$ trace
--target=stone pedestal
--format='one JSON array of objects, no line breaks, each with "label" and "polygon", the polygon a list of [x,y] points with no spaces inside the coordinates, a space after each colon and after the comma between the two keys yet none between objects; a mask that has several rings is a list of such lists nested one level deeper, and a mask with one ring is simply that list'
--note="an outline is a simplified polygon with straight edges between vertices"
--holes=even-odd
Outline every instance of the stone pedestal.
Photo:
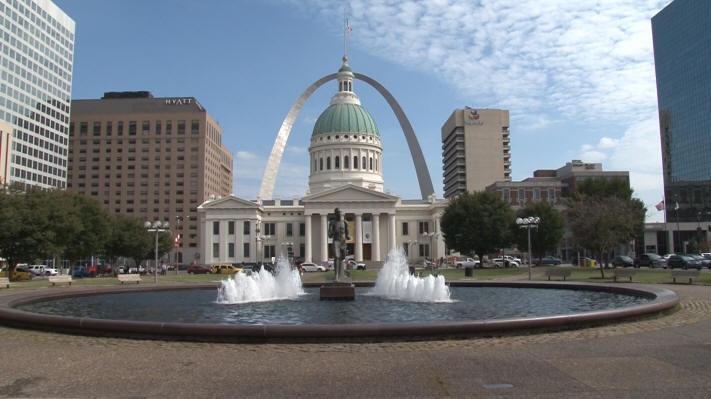
[{"label": "stone pedestal", "polygon": [[327,282],[320,287],[320,300],[355,300],[355,286],[348,278],[348,281],[337,282],[333,280]]}]

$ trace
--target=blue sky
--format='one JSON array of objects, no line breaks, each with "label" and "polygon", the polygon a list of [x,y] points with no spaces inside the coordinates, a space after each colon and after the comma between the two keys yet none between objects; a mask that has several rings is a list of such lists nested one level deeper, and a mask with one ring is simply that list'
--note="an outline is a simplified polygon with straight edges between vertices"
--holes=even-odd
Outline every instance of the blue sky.
[{"label": "blue sky", "polygon": [[[555,169],[574,159],[602,163],[605,170],[629,170],[634,193],[648,205],[648,221],[664,220],[653,206],[662,199],[663,189],[650,18],[671,1],[667,0],[532,0],[460,1],[356,0],[341,2],[319,0],[205,1],[171,0],[54,0],[76,23],[73,99],[100,98],[105,91],[149,90],[157,97],[194,96],[223,127],[223,143],[235,156],[234,195],[249,199],[256,198],[266,162],[280,125],[293,103],[312,82],[339,69],[343,52],[343,10],[345,6],[353,32],[348,37],[348,60],[353,70],[378,80],[397,99],[412,124],[422,148],[437,195],[442,198],[441,126],[455,108],[509,108],[511,115],[512,176],[515,181],[530,177],[535,169]],[[402,131],[385,100],[366,83],[355,81],[354,89],[377,122],[384,144],[383,169],[386,189],[407,199],[420,197],[415,171]],[[289,138],[273,195],[285,198],[304,195],[308,186],[308,147],[312,126],[336,90],[335,81],[319,88],[302,109]]]}]

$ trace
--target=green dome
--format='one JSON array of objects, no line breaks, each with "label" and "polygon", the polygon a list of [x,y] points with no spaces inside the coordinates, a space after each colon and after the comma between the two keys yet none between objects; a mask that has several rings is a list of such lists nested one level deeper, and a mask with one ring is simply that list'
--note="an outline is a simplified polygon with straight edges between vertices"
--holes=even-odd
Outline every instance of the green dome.
[{"label": "green dome", "polygon": [[329,106],[319,117],[314,126],[312,135],[328,133],[364,133],[379,136],[378,128],[369,112],[363,107],[359,105],[350,103],[337,103]]}]

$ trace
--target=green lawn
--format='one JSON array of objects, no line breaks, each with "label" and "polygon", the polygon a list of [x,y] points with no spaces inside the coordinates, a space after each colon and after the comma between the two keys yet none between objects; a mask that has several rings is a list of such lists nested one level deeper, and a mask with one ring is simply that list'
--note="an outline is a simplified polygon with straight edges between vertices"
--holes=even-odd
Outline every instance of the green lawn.
[{"label": "green lawn", "polygon": [[[674,284],[671,275],[671,270],[667,269],[637,269],[637,274],[633,276],[632,281],[637,283],[658,284]],[[613,282],[614,269],[605,269],[605,278],[603,279],[601,275],[600,269],[582,268],[576,267],[572,269],[572,273],[568,280],[572,281],[595,282]],[[711,273],[706,272],[702,272],[699,278],[694,279],[694,284],[705,285],[711,285]],[[535,280],[548,280],[542,272],[536,275]],[[628,282],[629,278],[621,278],[617,282]],[[689,280],[681,280],[677,279],[677,283],[687,283]],[[553,277],[552,280],[560,280],[560,278]]]},{"label": "green lawn", "polygon": [[[515,278],[525,280],[528,272],[526,267],[520,268],[510,268],[474,269],[473,277],[464,277],[464,269],[443,269],[438,271],[447,281],[460,280],[491,280]],[[206,274],[202,275],[190,275],[183,273],[176,275],[169,272],[166,276],[158,276],[158,284],[185,283],[207,283],[218,282],[228,276]],[[613,282],[613,269],[605,269],[605,279],[601,278],[600,269],[595,269],[574,267],[569,281],[594,282]],[[672,284],[671,270],[659,269],[644,270],[640,269],[633,278],[633,282],[652,284]],[[115,277],[99,277],[95,278],[74,278],[71,286],[121,285]],[[11,289],[17,288],[28,289],[44,289],[52,286],[47,279],[36,279],[29,281],[11,282]],[[375,281],[377,277],[377,270],[371,270],[361,271],[350,271],[351,278],[355,281]],[[333,272],[320,273],[319,272],[303,273],[302,282],[322,282],[333,276]],[[711,285],[711,273],[702,272],[699,278],[694,280],[694,284],[703,285]],[[545,268],[537,267],[534,270],[534,280],[542,281],[547,279],[544,275]],[[144,275],[142,284],[152,284],[154,280],[153,275]],[[415,273],[423,277],[433,273],[429,270],[417,269]],[[677,284],[685,284],[688,280],[678,280]],[[623,279],[618,282],[625,283],[628,279]],[[553,280],[561,280],[554,276]]]}]

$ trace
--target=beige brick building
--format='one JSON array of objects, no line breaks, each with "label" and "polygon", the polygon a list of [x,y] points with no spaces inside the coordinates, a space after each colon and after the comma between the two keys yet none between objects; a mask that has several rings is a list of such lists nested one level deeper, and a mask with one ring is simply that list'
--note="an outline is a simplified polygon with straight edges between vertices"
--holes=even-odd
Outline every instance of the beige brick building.
[{"label": "beige brick building", "polygon": [[222,129],[194,97],[154,98],[150,92],[105,93],[104,98],[93,100],[73,100],[69,132],[68,188],[97,199],[112,213],[136,216],[147,221],[159,220],[170,223],[170,230],[182,236],[180,256],[185,264],[201,257],[198,249],[200,241],[196,207],[206,200],[232,194],[233,156],[221,143]]},{"label": "beige brick building", "polygon": [[444,198],[450,198],[466,191],[471,192],[481,191],[494,182],[511,180],[510,140],[509,133],[509,110],[475,109],[468,107],[464,109],[457,109],[452,113],[441,129],[442,137],[444,188]]}]

